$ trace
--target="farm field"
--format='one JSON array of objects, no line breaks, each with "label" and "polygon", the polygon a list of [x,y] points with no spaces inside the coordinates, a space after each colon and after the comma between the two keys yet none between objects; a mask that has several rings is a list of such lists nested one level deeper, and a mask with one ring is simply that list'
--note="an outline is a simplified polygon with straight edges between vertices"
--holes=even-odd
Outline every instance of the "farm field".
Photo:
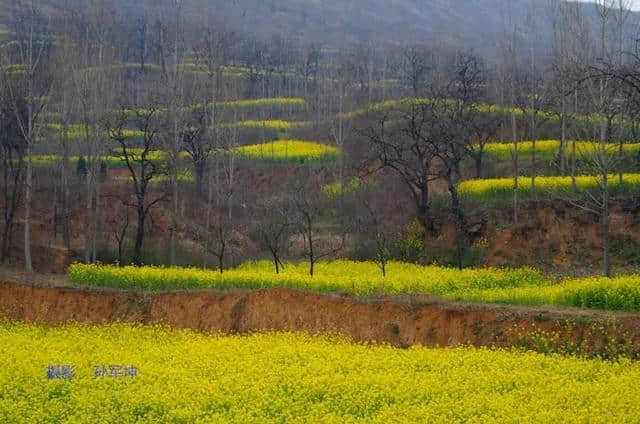
[{"label": "farm field", "polygon": [[[303,164],[308,163],[329,162],[337,160],[343,153],[336,147],[311,141],[289,140],[280,140],[271,142],[235,147],[234,152],[240,157],[255,160],[270,162],[297,163]],[[111,153],[100,158],[111,169],[126,168],[126,162],[121,156],[119,149],[115,148]],[[60,155],[35,155],[30,157],[31,163],[35,166],[49,166],[61,160]],[[167,160],[169,155],[166,151],[154,150],[147,153],[147,159],[152,161],[163,162]],[[141,149],[135,148],[128,149],[132,163],[139,159]],[[191,170],[184,170],[179,176],[183,182],[189,182],[193,180]],[[80,156],[70,156],[69,161],[76,166]],[[179,156],[182,160],[189,159],[189,153],[181,152]]]},{"label": "farm field", "polygon": [[531,269],[471,269],[459,270],[434,266],[424,266],[392,262],[387,265],[387,276],[383,278],[376,264],[344,261],[317,263],[314,277],[309,277],[307,264],[286,264],[284,271],[276,275],[271,262],[263,261],[254,263],[248,263],[222,274],[216,271],[205,271],[193,268],[121,267],[106,265],[72,264],[69,269],[69,279],[73,284],[85,286],[125,288],[152,290],[209,288],[223,290],[236,288],[253,290],[275,287],[282,287],[321,292],[347,292],[362,296],[416,294],[438,295],[450,300],[527,305],[548,305],[611,310],[640,311],[640,275],[630,275],[612,279],[598,278],[552,280]]},{"label": "farm field", "polygon": [[266,129],[286,132],[287,131],[298,128],[303,128],[311,126],[313,122],[307,121],[295,121],[273,120],[247,120],[235,122],[219,124],[222,128],[241,128]]},{"label": "farm field", "polygon": [[342,153],[337,147],[309,141],[291,140],[281,140],[266,143],[249,145],[238,147],[235,150],[239,156],[249,158],[269,161],[305,163],[316,162],[330,161],[338,159]]},{"label": "farm field", "polygon": [[[590,190],[597,189],[601,183],[601,178],[593,176],[581,175],[575,177],[575,187],[572,177],[539,176],[535,178],[535,188],[532,188],[532,177],[518,177],[518,192],[521,197],[525,198],[534,194],[549,196],[555,196],[562,195],[568,197]],[[461,195],[471,199],[477,199],[486,202],[491,202],[508,200],[513,196],[514,186],[514,178],[497,178],[493,179],[482,179],[462,181],[459,185],[459,190]],[[608,178],[608,187],[612,196],[632,193],[640,189],[640,174],[623,174],[622,185],[618,174],[610,174]]]},{"label": "farm field", "polygon": [[[387,346],[354,344],[339,336],[311,336],[302,334],[270,333],[236,336],[207,335],[185,330],[123,325],[47,327],[4,321],[0,326],[0,422],[91,422],[120,423],[191,422],[482,422],[634,422],[640,419],[637,405],[640,400],[640,363],[623,360],[616,362],[588,360],[513,351],[465,348],[431,349],[416,347],[402,350]],[[73,366],[72,379],[47,379],[48,366]]]},{"label": "farm field", "polygon": [[0,422],[13,423],[640,423],[640,60],[632,30],[640,27],[640,9],[625,1],[501,0],[452,1],[380,0],[159,1],[143,0],[68,1],[0,0]]},{"label": "farm field", "polygon": [[[510,160],[515,150],[515,143],[507,142],[505,143],[489,143],[484,145],[484,152],[488,155],[503,160]],[[566,145],[567,153],[571,156],[574,143],[575,143],[577,157],[592,157],[592,155],[600,150],[601,146],[599,143],[587,141],[575,141],[568,140]],[[552,159],[557,156],[560,148],[560,140],[540,140],[536,142],[536,155],[542,159]],[[624,143],[622,146],[622,155],[629,157],[637,156],[640,152],[640,143]],[[530,141],[518,141],[518,153],[523,157],[531,156],[533,151],[533,143]],[[611,143],[606,145],[606,153],[609,155],[619,154],[620,145],[617,143]]]},{"label": "farm field", "polygon": [[[289,98],[281,97],[271,98],[244,99],[221,101],[215,103],[216,108],[220,108],[233,110],[273,108],[283,109],[298,110],[304,109],[306,102],[304,98]],[[139,108],[141,109],[127,109],[123,111],[127,116],[134,117],[138,114],[146,114],[152,111],[149,109]],[[186,112],[200,110],[204,107],[202,103],[180,108],[180,112]],[[165,108],[159,108],[153,113],[164,114],[169,110]]]}]

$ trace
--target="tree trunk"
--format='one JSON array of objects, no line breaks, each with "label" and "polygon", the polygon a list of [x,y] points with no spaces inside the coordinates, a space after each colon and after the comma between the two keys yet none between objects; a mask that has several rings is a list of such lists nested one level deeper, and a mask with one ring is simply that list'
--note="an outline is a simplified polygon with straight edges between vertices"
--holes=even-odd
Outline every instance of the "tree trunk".
[{"label": "tree trunk", "polygon": [[66,248],[70,250],[71,244],[70,208],[69,163],[69,152],[67,138],[67,127],[66,122],[64,124],[62,138],[63,151],[62,160],[62,171],[61,175],[62,181],[62,189],[63,193],[62,206],[63,226],[62,231],[63,241]]},{"label": "tree trunk", "polygon": [[566,135],[567,131],[566,120],[566,100],[563,95],[562,101],[561,124],[561,135],[559,155],[559,162],[561,175],[564,176],[566,175],[566,146],[567,142]]},{"label": "tree trunk", "polygon": [[512,110],[511,118],[512,134],[512,139],[514,146],[514,154],[513,158],[514,164],[514,178],[513,201],[513,210],[514,224],[517,225],[518,223],[518,209],[519,173],[519,148],[517,138],[517,130],[516,123],[515,110]]},{"label": "tree trunk", "polygon": [[31,152],[31,144],[28,142],[26,149],[26,169],[25,192],[24,223],[24,258],[25,270],[28,272],[33,272],[32,258],[31,253],[31,209],[32,187],[32,175]]},{"label": "tree trunk", "polygon": [[418,213],[420,222],[425,230],[427,230],[431,233],[435,232],[434,231],[434,224],[431,218],[431,213],[429,205],[429,191],[428,182],[425,182],[423,186],[420,188],[420,192],[418,196]]},{"label": "tree trunk", "polygon": [[276,249],[271,249],[271,251],[273,258],[275,266],[275,270],[276,274],[279,274],[280,269],[279,264],[280,266],[280,260],[276,251],[274,250]]},{"label": "tree trunk", "polygon": [[465,219],[461,207],[457,184],[459,180],[459,174],[455,171],[451,171],[448,177],[448,188],[451,198],[451,210],[454,221],[456,233],[455,235],[456,253],[456,262],[458,269],[463,269],[463,259],[465,246],[466,230]]},{"label": "tree trunk", "polygon": [[308,223],[308,231],[307,229],[309,247],[309,251],[310,269],[309,267],[310,276],[313,277],[314,275],[315,255],[313,241],[313,232],[310,223]]},{"label": "tree trunk", "polygon": [[476,179],[481,179],[482,177],[482,169],[483,161],[482,163],[483,155],[482,151],[480,151],[478,155],[475,158],[475,169]]},{"label": "tree trunk", "polygon": [[535,189],[535,180],[537,176],[537,152],[536,148],[537,138],[535,118],[532,118],[532,160],[531,167],[532,165],[531,178],[531,187],[534,198],[536,198]]},{"label": "tree trunk", "polygon": [[[172,183],[171,181],[172,189],[172,219],[170,233],[170,244],[169,261],[171,266],[174,266],[176,263],[176,241],[177,237],[178,215],[179,204],[178,197],[178,185],[177,164],[174,163],[172,171]],[[173,161],[177,160],[175,157]]]},{"label": "tree trunk", "polygon": [[201,159],[195,162],[196,191],[198,194],[198,196],[204,197],[204,193],[203,191],[204,187],[204,183],[206,164],[205,160]]},{"label": "tree trunk", "polygon": [[86,213],[84,227],[84,231],[85,235],[84,240],[84,255],[85,263],[91,263],[91,243],[90,239],[91,231],[91,218],[93,207],[93,197],[92,182],[91,182],[93,170],[93,165],[87,166],[86,185]]},{"label": "tree trunk", "polygon": [[602,218],[603,254],[603,273],[607,278],[611,278],[610,251],[610,227],[609,204],[609,193],[606,173],[603,177],[603,188],[602,186],[603,195],[602,204],[603,204],[601,220]]},{"label": "tree trunk", "polygon": [[95,211],[93,219],[93,224],[92,247],[92,261],[94,264],[97,260],[97,250],[98,236],[100,225],[100,207],[101,187],[101,183],[98,181],[95,187]]},{"label": "tree trunk", "polygon": [[122,237],[122,238],[118,240],[118,264],[120,267],[124,266],[123,259],[123,243],[124,237]]},{"label": "tree trunk", "polygon": [[137,266],[141,266],[141,256],[144,237],[145,211],[144,213],[143,207],[138,206],[138,219],[136,231],[136,235],[134,249],[133,263]]}]

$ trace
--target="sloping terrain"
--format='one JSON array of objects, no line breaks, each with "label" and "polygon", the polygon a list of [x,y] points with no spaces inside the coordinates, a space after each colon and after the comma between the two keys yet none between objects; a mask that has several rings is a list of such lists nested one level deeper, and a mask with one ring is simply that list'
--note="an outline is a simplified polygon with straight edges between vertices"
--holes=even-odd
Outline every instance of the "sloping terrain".
[{"label": "sloping terrain", "polygon": [[434,346],[452,346],[463,344],[478,346],[521,346],[523,332],[542,331],[559,335],[560,340],[579,344],[583,350],[596,349],[612,340],[618,343],[640,343],[640,315],[573,309],[531,308],[490,305],[471,305],[447,302],[425,296],[391,297],[360,299],[347,295],[328,295],[287,289],[215,291],[181,291],[152,293],[110,290],[94,290],[60,287],[49,287],[0,282],[0,317],[57,325],[72,321],[86,323],[130,322],[148,324],[162,323],[175,328],[190,328],[206,332],[249,333],[257,331],[300,331],[313,333],[340,332],[357,342],[387,343],[399,347],[415,345]]}]

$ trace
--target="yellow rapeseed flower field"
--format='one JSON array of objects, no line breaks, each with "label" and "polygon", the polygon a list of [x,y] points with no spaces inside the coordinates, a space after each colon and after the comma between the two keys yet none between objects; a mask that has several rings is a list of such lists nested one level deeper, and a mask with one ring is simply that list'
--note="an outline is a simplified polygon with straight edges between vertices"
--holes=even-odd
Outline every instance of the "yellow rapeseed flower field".
[{"label": "yellow rapeseed flower field", "polygon": [[220,124],[220,127],[227,128],[261,129],[265,129],[284,132],[294,129],[307,127],[311,125],[311,122],[307,121],[295,121],[273,120],[246,120],[244,121],[231,122]]},{"label": "yellow rapeseed flower field", "polygon": [[[640,421],[640,363],[628,361],[608,362],[512,351],[467,348],[431,349],[420,347],[397,349],[389,346],[354,344],[339,336],[312,336],[303,334],[271,333],[240,336],[207,335],[185,330],[125,325],[44,327],[5,321],[0,326],[0,423],[209,423],[213,422],[308,423],[508,422],[513,423],[628,423]],[[48,366],[74,366],[71,380],[47,378]],[[121,365],[137,371],[127,376],[111,372],[110,365]],[[97,372],[103,365],[108,369],[106,374]]]},{"label": "yellow rapeseed flower field", "polygon": [[582,307],[612,310],[640,310],[640,275],[626,275],[614,279],[598,278],[555,280],[548,278],[529,268],[513,269],[498,269],[492,268],[459,270],[450,268],[394,262],[387,263],[387,276],[383,277],[376,263],[341,260],[316,264],[314,277],[309,277],[307,263],[287,263],[281,274],[276,274],[270,261],[250,262],[221,274],[217,271],[192,268],[139,267],[127,266],[72,264],[68,270],[69,280],[76,285],[154,290],[209,288],[223,290],[235,288],[248,289],[261,289],[273,287],[283,287],[320,292],[347,292],[363,296],[386,294],[431,294],[449,299],[479,302]]},{"label": "yellow rapeseed flower field", "polygon": [[[585,157],[592,157],[595,152],[598,152],[601,147],[599,143],[590,141],[567,141],[567,154],[571,156],[574,142],[576,149],[576,155],[578,158]],[[515,150],[515,145],[509,142],[507,143],[489,143],[484,146],[484,152],[488,155],[504,160],[510,160]],[[552,158],[558,154],[560,147],[560,140],[540,140],[536,142],[536,153],[538,157],[546,159]],[[640,143],[624,143],[622,146],[622,153],[625,157],[640,154]],[[529,141],[518,141],[518,153],[522,156],[528,156],[532,155],[533,149],[533,142]],[[619,145],[615,143],[606,144],[606,153],[610,155],[619,154]]]},{"label": "yellow rapeseed flower field", "polygon": [[335,160],[341,156],[341,150],[336,147],[311,141],[289,140],[280,140],[259,144],[253,144],[236,148],[235,151],[238,155],[249,158],[271,161],[298,162],[304,163]]},{"label": "yellow rapeseed flower field", "polygon": [[[547,176],[540,176],[535,178],[535,191],[532,187],[532,177],[518,177],[519,196],[525,197],[535,192],[545,195],[563,195],[579,194],[583,191],[597,189],[603,180],[597,176],[576,176],[575,183],[571,177]],[[480,199],[486,201],[492,201],[509,199],[513,195],[514,185],[514,177],[502,178],[469,180],[459,183],[460,194],[466,197]],[[619,175],[608,175],[608,186],[612,195],[624,194],[640,188],[640,174],[624,174],[620,185]]]}]

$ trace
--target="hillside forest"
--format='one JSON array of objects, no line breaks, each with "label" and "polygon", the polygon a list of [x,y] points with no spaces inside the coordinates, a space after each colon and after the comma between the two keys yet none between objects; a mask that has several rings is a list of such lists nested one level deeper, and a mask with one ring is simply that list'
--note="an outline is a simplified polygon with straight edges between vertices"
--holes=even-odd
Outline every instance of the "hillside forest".
[{"label": "hillside forest", "polygon": [[[496,25],[481,47],[452,37],[386,37],[386,42],[350,34],[312,37],[301,30],[264,35],[251,25],[258,18],[240,14],[222,23],[225,11],[195,0],[123,3],[118,1],[5,1],[0,7],[0,258],[3,263],[29,271],[60,272],[71,262],[132,264],[181,265],[226,271],[250,260],[270,260],[276,273],[289,261],[304,263],[312,277],[316,263],[339,258],[375,261],[383,274],[391,260],[462,268],[487,265],[503,267],[531,266],[559,274],[606,274],[637,267],[640,249],[640,61],[636,29],[637,17],[624,1],[600,0],[594,5],[556,1],[538,2],[494,14]],[[292,9],[287,6],[272,6],[273,17]]]}]

